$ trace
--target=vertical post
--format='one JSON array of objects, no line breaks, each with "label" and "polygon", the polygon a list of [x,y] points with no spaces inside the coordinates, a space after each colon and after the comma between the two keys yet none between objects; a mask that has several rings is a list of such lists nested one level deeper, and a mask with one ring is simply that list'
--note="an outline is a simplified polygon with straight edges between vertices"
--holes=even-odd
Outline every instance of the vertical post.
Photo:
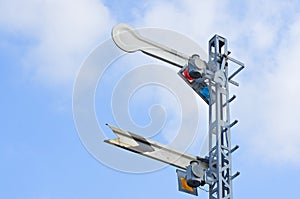
[{"label": "vertical post", "polygon": [[227,46],[227,41],[225,38],[215,35],[209,42],[209,63],[210,71],[212,71],[212,77],[209,82],[210,97],[209,108],[209,167],[211,178],[214,179],[209,186],[209,199],[232,199],[231,166],[231,155],[230,151],[231,147],[230,126],[229,92],[228,83],[228,69],[225,57],[228,55]]}]

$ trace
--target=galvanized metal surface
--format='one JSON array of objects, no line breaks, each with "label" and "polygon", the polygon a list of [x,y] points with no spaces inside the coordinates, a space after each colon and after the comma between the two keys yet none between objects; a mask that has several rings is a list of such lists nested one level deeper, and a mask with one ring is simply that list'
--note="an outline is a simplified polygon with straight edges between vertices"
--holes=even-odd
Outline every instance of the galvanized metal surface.
[{"label": "galvanized metal surface", "polygon": [[[209,187],[209,199],[232,199],[232,181],[237,175],[232,176],[232,160],[231,155],[238,147],[231,148],[231,129],[237,122],[237,120],[231,123],[230,114],[230,104],[236,97],[234,96],[230,98],[229,93],[229,82],[237,86],[239,84],[231,80],[235,76],[244,68],[244,64],[232,58],[228,57],[229,52],[227,48],[227,40],[221,36],[215,35],[209,42],[209,58],[210,66],[215,66],[210,69],[214,71],[214,78],[209,80],[209,89],[212,97],[211,97],[209,105],[209,168],[208,173],[211,180]],[[229,77],[228,70],[228,60],[229,60],[241,66]]]}]

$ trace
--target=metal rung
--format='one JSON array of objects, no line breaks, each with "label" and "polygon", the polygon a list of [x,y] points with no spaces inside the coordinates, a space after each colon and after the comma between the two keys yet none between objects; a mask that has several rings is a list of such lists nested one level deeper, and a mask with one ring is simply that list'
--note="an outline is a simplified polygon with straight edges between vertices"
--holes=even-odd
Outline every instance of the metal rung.
[{"label": "metal rung", "polygon": [[231,123],[228,127],[229,128],[231,128],[238,123],[238,120],[235,120],[235,121]]},{"label": "metal rung", "polygon": [[238,120],[236,120],[230,124],[225,128],[222,130],[222,133],[226,132],[227,130],[231,128],[238,123]]},{"label": "metal rung", "polygon": [[241,66],[245,66],[243,65],[245,64],[231,57],[227,56],[227,59]]},{"label": "metal rung", "polygon": [[224,105],[223,103],[223,107],[224,107],[228,104],[231,103],[235,98],[236,100],[236,95],[233,95]]},{"label": "metal rung", "polygon": [[231,152],[229,153],[232,153],[238,149],[239,149],[239,146],[237,145],[229,151]]},{"label": "metal rung", "polygon": [[238,87],[239,85],[239,83],[232,80],[228,80],[228,82]]},{"label": "metal rung", "polygon": [[238,170],[232,177],[231,175],[231,180],[232,180],[240,175],[240,172]]},{"label": "metal rung", "polygon": [[235,76],[242,70],[246,67],[244,66],[239,67],[231,76],[229,76],[228,80],[230,80]]},{"label": "metal rung", "polygon": [[239,146],[237,145],[229,151],[226,155],[229,156],[227,155],[231,154],[238,149],[239,149]]}]

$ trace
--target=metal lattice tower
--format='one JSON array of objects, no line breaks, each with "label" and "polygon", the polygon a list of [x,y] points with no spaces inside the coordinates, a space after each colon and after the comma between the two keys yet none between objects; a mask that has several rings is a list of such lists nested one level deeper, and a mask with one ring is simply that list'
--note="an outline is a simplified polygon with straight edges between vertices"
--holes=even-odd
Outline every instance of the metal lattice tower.
[{"label": "metal lattice tower", "polygon": [[231,167],[231,152],[230,154],[231,147],[230,128],[228,128],[230,124],[229,94],[228,81],[228,70],[225,61],[222,56],[223,55],[228,53],[227,48],[227,40],[219,36],[214,36],[209,42],[209,61],[214,62],[215,68],[215,75],[214,80],[209,80],[209,87],[211,99],[209,105],[209,167],[211,174],[217,179],[209,186],[209,199],[215,199],[232,198]]},{"label": "metal lattice tower", "polygon": [[[231,156],[232,152],[236,150],[238,146],[231,149],[231,127],[235,125],[238,121],[236,120],[230,124],[230,102],[235,99],[235,96],[229,99],[229,82],[237,86],[239,84],[231,80],[232,78],[244,68],[244,65],[236,60],[228,57],[229,53],[230,53],[227,48],[227,40],[221,36],[215,35],[209,42],[209,63],[214,74],[212,78],[209,79],[209,89],[211,98],[209,104],[209,173],[212,178],[213,179],[209,186],[209,199],[232,199],[232,179],[239,175],[239,171],[232,176],[232,160]],[[234,73],[230,76],[228,76],[228,65],[227,61],[228,59],[242,66]]]}]

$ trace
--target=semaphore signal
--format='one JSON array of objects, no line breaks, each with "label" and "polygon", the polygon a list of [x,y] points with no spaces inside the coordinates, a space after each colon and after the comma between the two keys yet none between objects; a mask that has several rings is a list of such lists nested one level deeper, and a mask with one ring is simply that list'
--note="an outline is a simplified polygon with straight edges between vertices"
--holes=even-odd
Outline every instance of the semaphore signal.
[{"label": "semaphore signal", "polygon": [[[232,153],[240,147],[236,146],[231,149],[231,128],[238,122],[237,120],[231,121],[230,116],[230,103],[237,97],[234,95],[230,98],[229,89],[229,84],[239,87],[239,84],[232,79],[245,67],[243,63],[229,56],[230,52],[227,48],[227,40],[221,36],[217,35],[210,39],[208,48],[209,52],[209,58],[207,63],[196,54],[189,56],[143,37],[133,28],[126,24],[118,24],[113,28],[112,37],[116,45],[121,49],[130,53],[139,51],[180,68],[178,74],[204,101],[209,107],[209,153],[208,157],[200,157],[184,153],[170,147],[113,126],[108,125],[117,136],[116,139],[105,140],[105,142],[162,162],[169,164],[178,168],[176,171],[178,179],[179,190],[194,195],[198,195],[198,187],[209,185],[209,199],[232,199],[232,180],[239,175],[239,172],[232,174]],[[231,74],[227,71],[229,67],[228,60],[239,66],[236,71]]]}]

